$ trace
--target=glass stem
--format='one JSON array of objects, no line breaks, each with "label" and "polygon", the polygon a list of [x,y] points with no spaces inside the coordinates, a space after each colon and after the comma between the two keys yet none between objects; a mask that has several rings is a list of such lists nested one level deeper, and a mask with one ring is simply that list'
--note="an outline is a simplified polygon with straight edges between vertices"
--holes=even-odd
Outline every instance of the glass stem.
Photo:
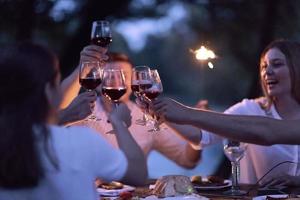
[{"label": "glass stem", "polygon": [[231,162],[232,168],[232,182],[233,180],[232,186],[232,190],[235,191],[239,189],[238,184],[238,162]]},{"label": "glass stem", "polygon": [[143,114],[142,119],[145,123],[147,120],[147,116],[145,111],[143,110],[142,109]]},{"label": "glass stem", "polygon": [[153,130],[156,131],[160,131],[159,122],[158,123],[158,118],[155,114],[153,117],[154,119]]}]

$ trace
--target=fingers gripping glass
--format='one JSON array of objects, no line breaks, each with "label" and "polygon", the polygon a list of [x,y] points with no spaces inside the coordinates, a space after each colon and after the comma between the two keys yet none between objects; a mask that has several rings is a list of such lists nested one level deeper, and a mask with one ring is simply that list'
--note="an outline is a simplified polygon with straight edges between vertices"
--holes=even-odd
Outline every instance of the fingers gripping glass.
[{"label": "fingers gripping glass", "polygon": [[[105,69],[103,72],[103,79],[102,90],[102,94],[112,102],[116,107],[119,103],[120,98],[126,93],[126,91],[125,78],[123,70],[111,69]],[[113,130],[109,131],[106,134],[113,133]]]},{"label": "fingers gripping glass", "polygon": [[[101,84],[102,78],[101,80],[102,75],[102,71],[100,67],[100,63],[98,62],[83,62],[80,67],[79,78],[79,82],[83,88],[85,88],[87,91],[92,92]],[[96,117],[95,112],[94,114],[95,109],[93,109],[92,114],[86,119],[89,120],[95,120],[97,121],[102,119]],[[92,102],[91,102],[89,103],[94,103]]]},{"label": "fingers gripping glass", "polygon": [[147,114],[148,104],[144,99],[143,95],[143,90],[147,88],[147,87],[151,87],[152,84],[151,79],[151,72],[149,67],[147,66],[136,66],[133,70],[131,84],[131,88],[133,92],[133,93],[139,100],[139,101],[145,105],[145,108],[143,109],[142,110],[143,115],[141,119],[137,119],[135,123],[139,125],[146,126],[148,119]]},{"label": "fingers gripping glass", "polygon": [[235,196],[236,195],[244,195],[248,192],[239,189],[238,181],[239,177],[238,168],[240,159],[243,157],[246,150],[247,145],[246,143],[242,143],[237,141],[233,141],[228,139],[224,139],[223,142],[224,148],[224,152],[226,156],[230,161],[232,166],[232,186],[230,190],[229,191],[225,191],[224,194],[229,195]]}]

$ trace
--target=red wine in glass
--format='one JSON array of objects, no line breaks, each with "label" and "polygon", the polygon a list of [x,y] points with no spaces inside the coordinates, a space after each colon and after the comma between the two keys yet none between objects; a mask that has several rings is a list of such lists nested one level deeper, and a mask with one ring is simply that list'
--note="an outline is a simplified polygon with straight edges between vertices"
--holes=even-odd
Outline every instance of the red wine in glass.
[{"label": "red wine in glass", "polygon": [[152,87],[152,82],[150,81],[140,81],[139,86],[140,92],[142,93],[146,90]]},{"label": "red wine in glass", "polygon": [[101,78],[93,78],[89,77],[91,78],[80,78],[79,81],[82,87],[86,89],[87,90],[93,90],[97,88],[97,86],[101,84]]},{"label": "red wine in glass", "polygon": [[131,84],[131,89],[132,91],[135,95],[139,94],[139,84]]},{"label": "red wine in glass", "polygon": [[148,99],[152,100],[158,97],[161,93],[161,91],[155,90],[147,90],[143,92],[145,93],[144,94]]},{"label": "red wine in glass", "polygon": [[94,21],[92,25],[91,38],[91,44],[97,45],[103,47],[107,47],[112,41],[112,37],[111,33],[110,24],[108,21]]},{"label": "red wine in glass", "polygon": [[102,93],[110,99],[115,102],[118,102],[121,97],[126,93],[126,88],[122,87],[123,88],[116,88],[106,87],[102,87]]},{"label": "red wine in glass", "polygon": [[110,37],[96,37],[98,36],[91,38],[91,44],[98,45],[96,46],[106,47],[112,42],[112,38]]}]

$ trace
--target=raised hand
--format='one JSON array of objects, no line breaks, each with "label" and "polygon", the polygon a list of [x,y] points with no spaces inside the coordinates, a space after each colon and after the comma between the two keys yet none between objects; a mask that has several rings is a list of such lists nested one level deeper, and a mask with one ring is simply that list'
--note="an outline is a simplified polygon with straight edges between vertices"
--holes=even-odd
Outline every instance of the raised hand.
[{"label": "raised hand", "polygon": [[95,104],[95,103],[97,97],[95,92],[85,92],[80,94],[72,101],[68,107],[64,109],[59,112],[59,122],[60,124],[64,124],[81,120],[85,119],[87,117],[92,114]]},{"label": "raised hand", "polygon": [[159,98],[155,100],[150,104],[150,109],[154,111],[156,115],[163,118],[168,121],[180,124],[184,124],[184,122],[188,115],[187,111],[188,107],[185,106],[174,100],[170,98]]},{"label": "raised hand", "polygon": [[108,59],[108,57],[105,53],[107,52],[107,48],[100,47],[96,45],[89,45],[85,47],[84,47],[80,54],[80,65],[83,62],[97,62],[97,61],[101,63]]},{"label": "raised hand", "polygon": [[112,113],[109,113],[108,117],[111,123],[122,122],[124,122],[128,128],[129,127],[131,126],[131,119],[132,119],[130,111],[126,104],[122,103],[121,103],[117,106],[115,106],[111,112]]}]

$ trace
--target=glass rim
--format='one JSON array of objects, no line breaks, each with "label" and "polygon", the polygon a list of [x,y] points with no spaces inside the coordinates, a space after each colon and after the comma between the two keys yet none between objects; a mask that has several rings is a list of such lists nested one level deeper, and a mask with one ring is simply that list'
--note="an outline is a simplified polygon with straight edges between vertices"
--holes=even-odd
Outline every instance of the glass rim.
[{"label": "glass rim", "polygon": [[97,20],[93,21],[93,24],[110,24],[110,22],[106,20]]},{"label": "glass rim", "polygon": [[141,69],[143,68],[147,70],[148,72],[148,70],[151,71],[151,68],[149,66],[145,65],[137,65],[139,66],[134,66],[132,69],[132,71],[143,71]]},{"label": "glass rim", "polygon": [[104,68],[103,71],[120,71],[124,72],[124,70],[122,69],[114,69],[108,68]]},{"label": "glass rim", "polygon": [[147,65],[137,65],[135,66],[134,67],[134,68],[143,67],[151,68]]},{"label": "glass rim", "polygon": [[100,61],[84,61],[81,63],[99,63],[100,65]]}]

